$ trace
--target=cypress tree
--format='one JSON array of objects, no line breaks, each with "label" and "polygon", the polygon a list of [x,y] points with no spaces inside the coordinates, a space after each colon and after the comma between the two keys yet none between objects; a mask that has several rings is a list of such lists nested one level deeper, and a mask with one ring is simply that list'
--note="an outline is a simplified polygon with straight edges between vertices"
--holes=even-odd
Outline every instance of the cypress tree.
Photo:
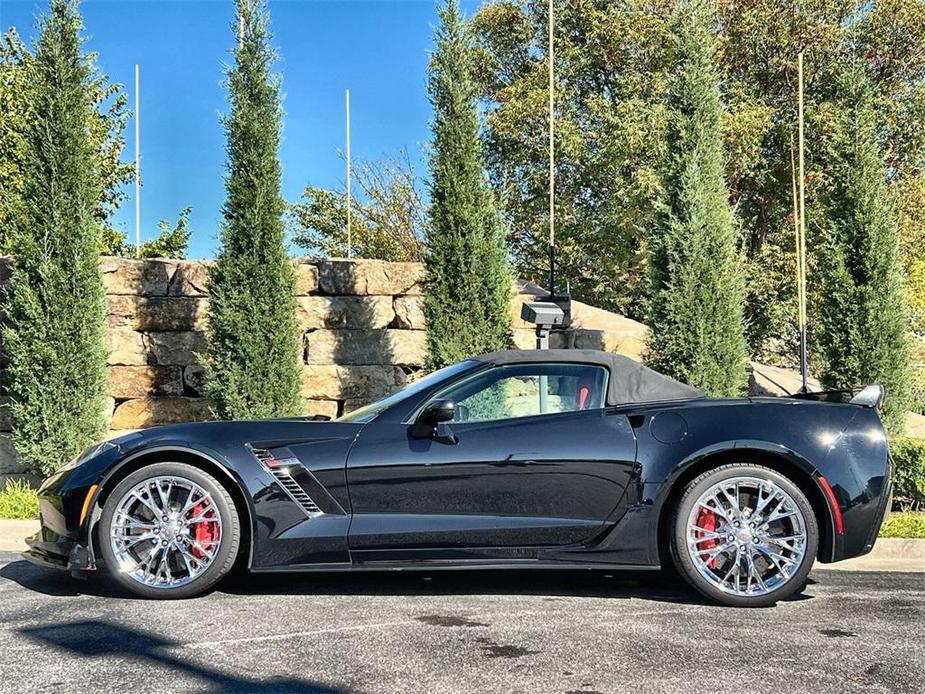
[{"label": "cypress tree", "polygon": [[270,72],[276,56],[270,45],[269,18],[265,0],[238,0],[234,28],[238,39],[233,65],[228,72],[231,112],[224,120],[227,137],[228,168],[220,251],[210,276],[208,338],[206,358],[207,390],[215,415],[221,418],[261,418],[299,413],[299,333],[295,315],[294,274],[285,243],[283,216],[285,206],[281,194],[281,167],[278,157],[282,115],[279,79]]},{"label": "cypress tree", "polygon": [[714,16],[707,0],[681,0],[673,25],[676,59],[668,84],[669,127],[663,189],[650,250],[650,290],[648,362],[656,369],[722,398],[742,393],[746,380],[742,308],[744,292],[740,258],[736,242],[736,229],[724,176],[724,160],[720,121],[722,111],[714,53]]},{"label": "cypress tree", "polygon": [[511,278],[507,257],[504,232],[483,167],[477,107],[477,94],[472,80],[473,54],[471,39],[456,0],[448,0],[438,10],[441,22],[436,32],[436,49],[429,66],[429,93],[434,112],[432,127],[433,151],[430,162],[431,178],[431,201],[425,258],[426,275],[424,307],[427,329],[427,367],[437,368],[483,352],[505,348],[509,342]]},{"label": "cypress tree", "polygon": [[821,363],[821,381],[828,387],[847,389],[880,382],[887,388],[884,419],[890,433],[901,434],[910,395],[909,374],[909,324],[902,292],[902,282],[898,253],[898,227],[895,209],[888,190],[884,157],[878,141],[878,126],[872,86],[863,66],[853,63],[837,78],[833,135],[826,143],[827,176],[821,197],[822,222],[816,264],[821,282],[816,342]]},{"label": "cypress tree", "polygon": [[22,196],[10,240],[15,266],[5,303],[4,348],[7,359],[14,444],[28,470],[47,475],[104,435],[105,425],[103,410],[106,369],[104,341],[105,295],[98,263],[100,230],[93,213],[101,192],[93,145],[88,137],[94,117],[92,88],[94,74],[89,56],[82,52],[82,21],[75,1],[52,0],[49,13],[41,22],[34,63],[33,111],[24,132]]}]

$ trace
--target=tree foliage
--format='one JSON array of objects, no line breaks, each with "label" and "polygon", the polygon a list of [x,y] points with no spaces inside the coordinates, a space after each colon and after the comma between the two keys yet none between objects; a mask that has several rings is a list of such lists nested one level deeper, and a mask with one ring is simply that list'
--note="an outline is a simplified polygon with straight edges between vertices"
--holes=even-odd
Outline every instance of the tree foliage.
[{"label": "tree foliage", "polygon": [[193,208],[188,206],[181,211],[175,224],[171,225],[168,220],[161,220],[158,224],[158,235],[154,238],[142,242],[140,249],[137,253],[135,244],[128,243],[128,234],[112,229],[103,232],[103,254],[132,258],[164,258],[185,259],[191,232],[188,226],[188,219]]},{"label": "tree foliage", "polygon": [[903,282],[913,330],[918,339],[921,362],[925,363],[925,303],[925,176],[908,176],[893,185],[898,205],[900,240],[900,256],[904,278]]},{"label": "tree foliage", "polygon": [[[25,173],[23,166],[26,131],[35,115],[36,89],[42,88],[37,74],[35,59],[23,43],[14,28],[10,28],[0,40],[0,252],[9,254],[12,242],[8,234],[23,190]],[[99,194],[93,208],[94,218],[106,236],[116,233],[111,226],[111,217],[125,196],[123,185],[131,180],[134,173],[134,163],[121,161],[124,144],[124,130],[129,114],[122,84],[108,82],[108,77],[97,69],[97,54],[87,52],[83,57],[90,71],[89,84],[93,107],[87,133],[94,152],[94,169],[99,180]]]},{"label": "tree foliage", "polygon": [[227,137],[228,168],[220,251],[210,277],[206,385],[216,415],[221,418],[259,418],[290,415],[300,412],[299,333],[295,317],[294,276],[286,248],[283,215],[286,207],[280,193],[281,167],[278,157],[282,115],[279,79],[270,72],[276,55],[270,45],[269,18],[265,0],[238,0],[235,26],[238,36],[234,65],[227,71],[231,111],[224,121]]},{"label": "tree foliage", "polygon": [[477,96],[472,78],[473,58],[471,38],[460,14],[457,0],[448,0],[439,9],[441,24],[436,31],[436,48],[429,67],[429,93],[434,112],[431,169],[431,201],[425,261],[426,270],[424,311],[427,325],[427,365],[436,368],[488,351],[504,348],[509,341],[511,280],[506,254],[504,232],[483,167],[477,108]]},{"label": "tree foliage", "polygon": [[95,215],[102,189],[97,171],[98,151],[88,134],[96,117],[94,102],[95,75],[92,58],[81,51],[81,17],[73,0],[52,0],[49,14],[43,18],[32,69],[30,116],[22,132],[21,192],[9,242],[16,259],[5,309],[3,344],[7,359],[14,443],[28,470],[48,475],[103,435],[105,427],[103,408],[107,363],[103,340],[105,309],[103,284],[98,264],[100,233]]},{"label": "tree foliage", "polygon": [[[664,49],[671,4],[666,0],[587,0],[583,2],[556,3],[556,233],[558,273],[577,299],[640,319],[644,314],[646,246],[661,185],[658,173],[665,151],[665,105],[662,99],[669,56]],[[504,0],[483,5],[472,21],[478,44],[477,66],[478,86],[487,109],[485,127],[486,157],[491,179],[508,223],[515,270],[524,279],[542,280],[548,271],[547,156],[547,2]]]},{"label": "tree foliage", "polygon": [[[398,261],[420,261],[423,255],[426,215],[418,189],[416,175],[406,153],[397,159],[388,158],[375,162],[359,162],[354,169],[354,181],[360,195],[352,200],[351,238],[354,257]],[[306,187],[301,202],[291,206],[293,242],[313,255],[323,257],[347,257],[346,196],[345,191]]]},{"label": "tree foliage", "polygon": [[[925,4],[919,0],[876,0],[867,4],[846,0],[809,0],[784,7],[776,0],[721,0],[716,3],[719,23],[717,58],[725,106],[722,123],[730,198],[741,221],[741,242],[749,280],[745,313],[749,350],[753,356],[789,365],[795,364],[795,304],[790,157],[791,136],[795,128],[796,54],[805,49],[808,162],[807,192],[811,203],[817,195],[823,162],[817,145],[833,127],[826,106],[833,98],[831,86],[845,60],[844,45],[851,31],[859,42],[858,53],[872,72],[891,189],[909,191],[921,188],[925,161],[925,59]],[[569,282],[576,298],[638,318],[644,318],[646,245],[660,191],[666,139],[665,80],[673,59],[668,27],[675,3],[667,0],[586,0],[556,3],[557,122],[563,138],[557,149],[557,239],[562,279]],[[535,0],[501,0],[485,4],[472,19],[480,48],[479,87],[487,110],[484,136],[492,181],[510,225],[516,271],[527,280],[545,277],[545,215],[546,2]],[[922,236],[921,205],[901,203],[901,233],[910,240]],[[920,277],[913,251],[922,244],[905,243],[902,257],[907,277]],[[910,284],[909,298],[925,296]],[[809,296],[811,311],[820,297]]]},{"label": "tree foliage", "polygon": [[30,119],[32,106],[29,94],[30,77],[34,71],[34,59],[26,49],[14,28],[10,28],[0,39],[0,252],[9,252],[9,232],[19,211],[23,185],[23,169],[26,147],[26,136],[25,131]]},{"label": "tree foliage", "polygon": [[826,142],[827,178],[821,182],[821,226],[818,268],[821,298],[816,336],[822,368],[821,380],[827,387],[850,388],[881,382],[888,392],[883,419],[892,433],[901,434],[910,397],[908,323],[902,290],[896,214],[887,186],[886,171],[878,137],[878,123],[872,87],[863,65],[849,66],[838,80],[833,132]]},{"label": "tree foliage", "polygon": [[664,189],[651,242],[650,338],[647,360],[657,369],[716,396],[734,396],[745,390],[745,345],[742,323],[743,282],[736,243],[736,230],[725,182],[721,116],[722,112],[714,54],[714,17],[708,0],[681,0],[673,28],[672,36],[677,60],[668,80],[668,151],[663,175]]}]

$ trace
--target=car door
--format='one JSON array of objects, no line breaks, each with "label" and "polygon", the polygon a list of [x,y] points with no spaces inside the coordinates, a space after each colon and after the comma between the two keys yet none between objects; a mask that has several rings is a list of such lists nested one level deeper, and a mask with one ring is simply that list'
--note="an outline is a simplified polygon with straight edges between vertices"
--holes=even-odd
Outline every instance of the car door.
[{"label": "car door", "polygon": [[360,560],[364,552],[400,553],[407,550],[490,549],[492,556],[521,556],[515,548],[563,546],[588,541],[598,534],[621,500],[635,461],[636,445],[633,431],[626,417],[604,407],[608,371],[601,366],[580,364],[525,364],[494,367],[465,378],[428,399],[454,399],[457,414],[449,424],[450,435],[416,438],[413,426],[414,415],[401,422],[375,419],[364,428],[350,454],[346,469],[353,516],[349,532],[350,551]]}]

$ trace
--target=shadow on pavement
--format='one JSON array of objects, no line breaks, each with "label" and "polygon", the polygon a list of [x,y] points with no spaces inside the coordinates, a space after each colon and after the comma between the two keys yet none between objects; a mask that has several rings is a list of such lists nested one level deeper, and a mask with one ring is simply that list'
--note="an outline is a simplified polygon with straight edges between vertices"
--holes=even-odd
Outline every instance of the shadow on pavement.
[{"label": "shadow on pavement", "polygon": [[450,571],[376,572],[335,573],[238,574],[225,581],[219,588],[222,592],[236,594],[311,595],[367,595],[403,596],[442,595],[518,595],[543,596],[551,600],[568,597],[609,598],[615,599],[638,598],[672,603],[709,604],[699,594],[678,580],[660,572],[638,571],[615,572],[595,570],[454,570]]},{"label": "shadow on pavement", "polygon": [[51,596],[68,597],[87,595],[106,597],[131,598],[134,597],[105,575],[94,575],[85,580],[74,578],[64,571],[38,566],[24,560],[18,560],[0,567],[0,577],[10,580],[29,590]]},{"label": "shadow on pavement", "polygon": [[[519,595],[542,596],[549,600],[572,597],[623,599],[635,598],[676,604],[705,605],[714,604],[692,589],[678,577],[668,572],[584,570],[455,570],[451,571],[363,572],[324,572],[253,574],[243,571],[236,571],[218,585],[218,592],[235,595],[296,595],[309,596],[346,595],[369,596],[482,595]],[[9,579],[30,590],[53,596],[90,595],[104,597],[137,599],[104,574],[91,574],[87,580],[74,579],[65,573],[19,561],[0,568],[0,577]],[[801,591],[785,601],[809,600],[813,597]]]},{"label": "shadow on pavement", "polygon": [[235,676],[220,669],[190,661],[169,651],[183,644],[137,629],[101,621],[93,620],[20,628],[19,633],[41,644],[71,655],[105,658],[117,657],[145,664],[158,664],[177,672],[202,680],[210,691],[227,692],[301,692],[309,694],[336,694],[341,691],[306,680],[286,678],[252,679]]}]

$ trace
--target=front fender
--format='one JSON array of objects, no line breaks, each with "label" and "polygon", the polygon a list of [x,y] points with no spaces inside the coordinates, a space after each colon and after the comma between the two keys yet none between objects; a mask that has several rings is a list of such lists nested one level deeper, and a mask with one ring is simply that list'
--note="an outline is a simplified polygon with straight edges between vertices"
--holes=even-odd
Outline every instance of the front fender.
[{"label": "front fender", "polygon": [[[94,530],[102,514],[102,508],[109,494],[119,481],[136,469],[146,460],[155,459],[159,462],[165,462],[175,458],[175,462],[190,462],[208,472],[227,485],[233,485],[231,492],[237,492],[238,499],[242,500],[246,518],[241,519],[247,527],[252,538],[255,528],[255,513],[252,494],[248,493],[247,479],[240,467],[231,465],[220,452],[197,442],[161,440],[134,448],[104,470],[97,483],[98,487],[91,502],[90,511],[84,524],[78,531],[78,542],[87,547],[91,563],[95,565],[95,550],[92,540]],[[254,465],[255,477],[264,477],[260,480],[254,479],[250,482],[266,487],[274,483],[268,475]],[[248,566],[250,566],[253,546],[248,547]]]}]

